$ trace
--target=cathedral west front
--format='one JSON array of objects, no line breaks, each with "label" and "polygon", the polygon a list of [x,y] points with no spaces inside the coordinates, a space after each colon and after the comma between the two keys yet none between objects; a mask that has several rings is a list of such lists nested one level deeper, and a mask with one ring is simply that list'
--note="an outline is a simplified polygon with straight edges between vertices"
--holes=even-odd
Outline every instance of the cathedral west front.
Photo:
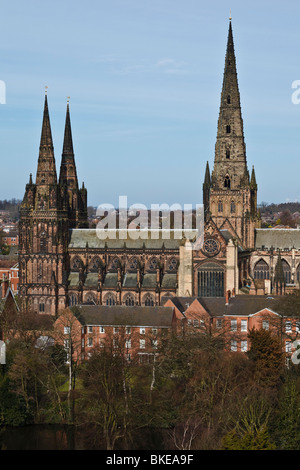
[{"label": "cathedral west front", "polygon": [[248,170],[232,25],[230,19],[213,166],[211,171],[207,161],[203,186],[204,224],[204,243],[199,249],[189,249],[191,240],[172,237],[165,239],[159,230],[156,239],[135,239],[130,238],[102,239],[97,236],[97,229],[88,227],[87,204],[87,189],[78,182],[72,137],[69,103],[67,105],[64,138],[59,175],[57,175],[52,137],[47,93],[45,97],[43,118],[36,178],[29,177],[20,211],[19,232],[19,293],[23,305],[41,313],[56,315],[58,311],[69,306],[84,304],[107,305],[139,305],[152,306],[163,305],[167,298],[178,296],[189,297],[221,297],[252,294],[260,295],[281,294],[297,288],[300,282],[300,230],[290,229],[260,229],[260,213],[257,208],[257,186],[254,168]]}]

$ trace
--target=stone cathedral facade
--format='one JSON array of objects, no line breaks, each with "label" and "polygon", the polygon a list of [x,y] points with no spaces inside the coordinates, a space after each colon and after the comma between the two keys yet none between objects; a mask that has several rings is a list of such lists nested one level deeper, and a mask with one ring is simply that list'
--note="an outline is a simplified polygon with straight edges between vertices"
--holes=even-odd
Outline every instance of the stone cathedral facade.
[{"label": "stone cathedral facade", "polygon": [[214,160],[212,173],[207,162],[203,190],[205,226],[203,246],[198,250],[189,250],[190,240],[173,238],[166,240],[161,235],[155,239],[129,239],[102,240],[97,236],[96,229],[88,228],[87,207],[87,191],[83,185],[79,188],[73,147],[69,103],[67,107],[63,147],[59,177],[57,177],[47,98],[46,93],[36,178],[34,183],[31,174],[27,185],[20,212],[19,231],[19,294],[24,307],[53,315],[69,305],[85,304],[112,305],[142,305],[151,306],[163,304],[166,298],[174,296],[199,297],[224,297],[229,292],[233,295],[240,293],[262,294],[279,293],[299,285],[300,277],[300,231],[287,230],[283,232],[260,229],[260,217],[257,208],[257,186],[254,167],[250,175],[248,169],[231,20],[229,27]]}]

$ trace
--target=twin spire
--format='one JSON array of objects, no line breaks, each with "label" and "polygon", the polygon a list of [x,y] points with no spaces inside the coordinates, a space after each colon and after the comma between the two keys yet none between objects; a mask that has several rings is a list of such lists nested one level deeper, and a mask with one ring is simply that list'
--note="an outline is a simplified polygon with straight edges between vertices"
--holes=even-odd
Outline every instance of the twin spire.
[{"label": "twin spire", "polygon": [[[36,178],[36,185],[53,185],[57,184],[57,178],[56,167],[50,120],[48,107],[47,90],[45,96],[43,119],[40,143],[38,164]],[[59,184],[62,185],[65,183],[70,185],[68,181],[72,180],[72,188],[77,189],[78,185],[74,155],[72,135],[69,106],[69,100],[68,98],[66,115],[64,136],[62,156],[59,180]]]}]

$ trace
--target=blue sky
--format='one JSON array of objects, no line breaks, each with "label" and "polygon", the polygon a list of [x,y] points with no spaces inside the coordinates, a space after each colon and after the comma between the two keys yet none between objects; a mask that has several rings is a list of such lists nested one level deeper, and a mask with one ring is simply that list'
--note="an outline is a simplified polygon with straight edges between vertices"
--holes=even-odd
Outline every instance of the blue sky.
[{"label": "blue sky", "polygon": [[202,186],[207,159],[213,167],[214,152],[230,10],[231,9],[249,171],[255,165],[259,191],[257,200],[271,203],[300,200],[300,106],[292,103],[292,81],[300,80],[299,33],[300,2],[296,1],[217,1],[204,2],[197,0],[53,0],[47,3],[40,0],[12,0],[1,4],[0,53],[0,79],[6,83],[6,105],[0,105],[0,141],[1,171],[0,198],[22,198],[30,172],[35,177],[41,128],[45,84],[48,86],[48,98],[57,169],[60,164],[67,96],[69,96],[75,155],[80,185],[83,180],[88,190],[88,204],[96,205],[108,202],[117,206],[119,195],[127,195],[129,204],[140,203],[196,204],[202,202]]}]

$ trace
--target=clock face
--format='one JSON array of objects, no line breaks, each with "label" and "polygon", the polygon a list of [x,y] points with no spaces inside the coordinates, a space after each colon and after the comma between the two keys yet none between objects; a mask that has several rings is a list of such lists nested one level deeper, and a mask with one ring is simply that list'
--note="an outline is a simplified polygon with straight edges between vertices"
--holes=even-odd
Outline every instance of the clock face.
[{"label": "clock face", "polygon": [[218,253],[220,249],[220,245],[218,241],[213,238],[209,238],[204,241],[203,250],[207,256],[214,256]]}]

